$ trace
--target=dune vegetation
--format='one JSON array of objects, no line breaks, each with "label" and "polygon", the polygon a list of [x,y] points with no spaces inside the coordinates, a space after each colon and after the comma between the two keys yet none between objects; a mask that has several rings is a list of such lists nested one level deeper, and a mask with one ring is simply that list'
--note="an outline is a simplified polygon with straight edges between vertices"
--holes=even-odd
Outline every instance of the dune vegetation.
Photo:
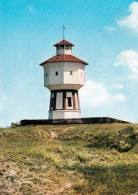
[{"label": "dune vegetation", "polygon": [[28,195],[34,194],[38,195],[47,194],[85,194],[100,195],[105,194],[110,195],[135,194],[138,190],[137,184],[138,182],[138,173],[137,175],[138,166],[137,162],[138,158],[137,151],[138,149],[136,140],[137,140],[138,124],[92,124],[86,125],[82,125],[54,125],[20,126],[0,129],[0,194],[19,194]]}]

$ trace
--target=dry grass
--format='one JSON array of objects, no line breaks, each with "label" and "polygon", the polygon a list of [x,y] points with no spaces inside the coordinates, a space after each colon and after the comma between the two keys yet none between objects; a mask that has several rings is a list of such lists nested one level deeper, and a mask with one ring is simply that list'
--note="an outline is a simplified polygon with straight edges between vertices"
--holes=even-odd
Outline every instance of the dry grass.
[{"label": "dry grass", "polygon": [[131,194],[137,192],[137,176],[136,172],[137,164],[137,156],[136,133],[138,126],[137,124],[105,124],[101,125],[58,125],[28,126],[4,129],[0,129],[0,178],[0,194],[79,194],[95,194],[93,195],[102,194]]}]

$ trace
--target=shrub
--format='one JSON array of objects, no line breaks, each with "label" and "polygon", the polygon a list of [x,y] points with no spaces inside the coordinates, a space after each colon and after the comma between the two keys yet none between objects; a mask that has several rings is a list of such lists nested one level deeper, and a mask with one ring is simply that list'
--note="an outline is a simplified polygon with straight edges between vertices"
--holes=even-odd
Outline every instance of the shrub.
[{"label": "shrub", "polygon": [[108,132],[106,133],[102,133],[95,135],[93,139],[90,140],[90,144],[86,145],[87,147],[106,148],[115,149],[120,152],[126,152],[132,149],[136,144],[136,134],[132,126],[128,126],[123,129],[118,131],[114,134]]},{"label": "shrub", "polygon": [[120,152],[126,152],[133,148],[136,144],[136,133],[134,131],[133,127],[129,126],[127,127],[122,130],[118,131],[116,138],[115,137],[114,142],[110,147],[110,148],[114,148]]}]

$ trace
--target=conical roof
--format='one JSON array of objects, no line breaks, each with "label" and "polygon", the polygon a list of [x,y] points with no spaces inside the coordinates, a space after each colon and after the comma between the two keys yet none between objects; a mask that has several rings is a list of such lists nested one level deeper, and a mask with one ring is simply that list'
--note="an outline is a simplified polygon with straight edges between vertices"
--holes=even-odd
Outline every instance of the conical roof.
[{"label": "conical roof", "polygon": [[61,55],[57,55],[45,61],[40,64],[42,67],[45,63],[56,62],[80,62],[86,65],[88,65],[88,63],[72,55],[64,55],[66,54],[63,55],[59,54]]},{"label": "conical roof", "polygon": [[53,45],[53,46],[57,47],[59,45],[66,45],[75,46],[73,44],[65,40],[63,40],[59,42]]}]

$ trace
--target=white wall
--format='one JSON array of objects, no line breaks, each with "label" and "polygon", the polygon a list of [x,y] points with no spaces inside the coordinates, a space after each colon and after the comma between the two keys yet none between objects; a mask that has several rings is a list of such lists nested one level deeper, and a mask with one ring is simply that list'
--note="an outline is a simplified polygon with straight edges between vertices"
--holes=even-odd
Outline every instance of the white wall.
[{"label": "white wall", "polygon": [[63,109],[63,92],[57,92],[56,97],[56,109]]},{"label": "white wall", "polygon": [[58,49],[56,52],[57,55],[62,54],[71,55],[72,54],[72,50],[70,49]]},{"label": "white wall", "polygon": [[[55,63],[46,63],[48,64],[43,66],[44,68],[44,86],[56,84],[62,84],[64,80],[63,74],[64,70],[64,68],[62,64],[62,61],[61,63],[57,62]],[[48,77],[46,77],[46,73],[48,73]],[[58,75],[55,75],[56,72],[58,72]]]},{"label": "white wall", "polygon": [[55,110],[57,111],[49,111],[49,119],[68,119],[77,118],[81,118],[81,112],[79,111],[66,111],[68,110],[64,111],[66,110],[62,111],[58,110],[60,111]]},{"label": "white wall", "polygon": [[[69,84],[77,84],[84,85],[84,71],[85,65],[84,65],[81,63],[70,62],[66,62],[64,65],[64,83]],[[74,74],[70,75],[70,71],[74,72],[72,73]],[[82,77],[81,75],[82,72]]]},{"label": "white wall", "polygon": [[[44,67],[44,86],[51,90],[56,89],[75,89],[77,90],[83,86],[85,81],[84,80],[84,70],[85,66],[83,63],[69,62],[54,62],[50,63],[46,63],[43,67]],[[58,75],[55,75],[56,70],[58,73]],[[71,70],[73,74],[71,75],[70,76],[70,72]],[[48,77],[46,77],[46,72],[48,75]]]}]

